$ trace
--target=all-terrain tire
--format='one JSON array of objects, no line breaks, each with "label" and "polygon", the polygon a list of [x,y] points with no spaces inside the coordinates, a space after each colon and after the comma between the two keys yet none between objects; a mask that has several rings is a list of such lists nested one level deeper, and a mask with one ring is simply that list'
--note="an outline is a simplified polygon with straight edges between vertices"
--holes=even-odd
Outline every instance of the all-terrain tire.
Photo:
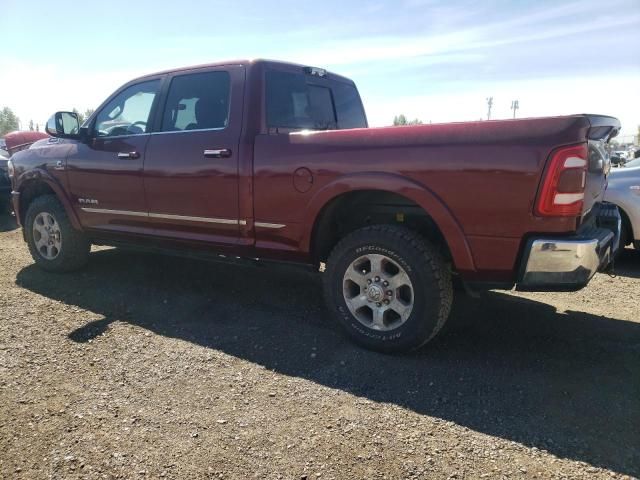
[{"label": "all-terrain tire", "polygon": [[[83,233],[73,228],[64,208],[55,195],[43,195],[32,201],[25,215],[25,233],[30,252],[36,264],[43,269],[52,272],[67,272],[79,269],[87,263],[91,245]],[[54,259],[48,259],[37,249],[34,231],[34,222],[37,216],[42,213],[50,214],[55,220],[59,228],[60,241],[61,247]]]},{"label": "all-terrain tire", "polygon": [[[356,230],[341,240],[335,247],[329,256],[323,278],[325,300],[329,309],[350,337],[358,344],[369,349],[387,353],[408,351],[421,347],[434,337],[441,329],[449,316],[453,295],[451,268],[437,248],[416,232],[403,227],[388,225],[373,225]],[[369,255],[384,256],[405,271],[411,281],[413,306],[407,319],[396,328],[385,330],[373,328],[365,324],[352,313],[347,305],[345,290],[345,274],[352,264]]]}]

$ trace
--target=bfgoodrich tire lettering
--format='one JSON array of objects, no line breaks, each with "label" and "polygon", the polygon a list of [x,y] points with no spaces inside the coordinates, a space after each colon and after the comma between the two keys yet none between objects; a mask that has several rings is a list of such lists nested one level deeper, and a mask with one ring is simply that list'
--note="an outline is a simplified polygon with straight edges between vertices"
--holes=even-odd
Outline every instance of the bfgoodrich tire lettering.
[{"label": "bfgoodrich tire lettering", "polygon": [[[55,195],[44,195],[33,200],[28,209],[25,218],[25,231],[30,252],[36,264],[45,270],[55,272],[65,272],[75,270],[85,265],[88,259],[90,248],[90,244],[83,234],[73,228],[64,208]],[[33,233],[43,230],[39,228],[34,228],[34,223],[41,222],[43,218],[55,220],[57,238],[54,243],[58,246],[57,251],[47,254],[45,250],[42,254],[41,233]]]},{"label": "bfgoodrich tire lettering", "polygon": [[[402,227],[387,225],[375,225],[355,231],[339,242],[330,255],[324,277],[324,292],[327,305],[346,332],[359,344],[370,349],[386,352],[398,352],[419,348],[435,336],[442,327],[449,315],[452,299],[452,285],[450,268],[438,250],[417,233]],[[378,326],[369,327],[352,313],[353,305],[349,306],[344,281],[345,273],[355,261],[368,256],[378,257],[383,256],[406,272],[413,290],[411,313],[404,322],[398,322],[398,328],[390,328],[381,331]],[[366,283],[361,288],[366,291]]]}]

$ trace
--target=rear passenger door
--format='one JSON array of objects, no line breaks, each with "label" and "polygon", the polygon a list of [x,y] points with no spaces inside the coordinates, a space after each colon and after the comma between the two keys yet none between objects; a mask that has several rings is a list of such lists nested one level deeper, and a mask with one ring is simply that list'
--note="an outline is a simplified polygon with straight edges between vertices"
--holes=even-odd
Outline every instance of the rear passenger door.
[{"label": "rear passenger door", "polygon": [[244,66],[229,66],[183,71],[173,75],[163,96],[164,101],[155,129],[148,142],[144,170],[144,183],[149,214],[157,235],[178,239],[210,242],[220,244],[236,243],[239,237],[239,226],[245,221],[238,216],[238,152],[241,129],[244,81]]}]

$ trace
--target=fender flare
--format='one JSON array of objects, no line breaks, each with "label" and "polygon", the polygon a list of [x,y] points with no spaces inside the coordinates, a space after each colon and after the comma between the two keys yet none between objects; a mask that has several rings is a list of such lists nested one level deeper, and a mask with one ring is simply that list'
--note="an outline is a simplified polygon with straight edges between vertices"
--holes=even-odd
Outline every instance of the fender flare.
[{"label": "fender flare", "polygon": [[[29,170],[22,175],[19,179],[18,186],[18,191],[21,195],[26,186],[32,182],[42,182],[52,189],[56,196],[63,206],[74,228],[81,231],[83,230],[80,222],[66,194],[64,189],[57,179],[54,177],[45,169],[38,167]],[[22,215],[26,215],[26,212],[21,212]]]},{"label": "fender flare", "polygon": [[401,195],[411,200],[425,210],[439,228],[447,243],[456,268],[460,271],[476,271],[471,251],[462,228],[452,213],[440,198],[423,185],[405,177],[393,174],[371,172],[345,175],[334,180],[316,192],[307,205],[304,218],[313,221],[305,222],[305,228],[302,233],[301,246],[303,251],[310,251],[311,241],[316,223],[323,208],[340,195],[360,190],[378,190]]}]

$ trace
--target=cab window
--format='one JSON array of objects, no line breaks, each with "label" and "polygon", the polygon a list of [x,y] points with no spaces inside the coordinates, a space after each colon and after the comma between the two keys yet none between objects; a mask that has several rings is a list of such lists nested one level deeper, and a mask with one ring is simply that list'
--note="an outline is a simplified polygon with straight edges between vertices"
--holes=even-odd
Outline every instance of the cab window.
[{"label": "cab window", "polygon": [[227,127],[229,112],[230,78],[228,72],[222,71],[204,72],[177,76],[172,79],[168,94],[164,112],[161,130],[167,132],[212,129],[222,129]]}]

